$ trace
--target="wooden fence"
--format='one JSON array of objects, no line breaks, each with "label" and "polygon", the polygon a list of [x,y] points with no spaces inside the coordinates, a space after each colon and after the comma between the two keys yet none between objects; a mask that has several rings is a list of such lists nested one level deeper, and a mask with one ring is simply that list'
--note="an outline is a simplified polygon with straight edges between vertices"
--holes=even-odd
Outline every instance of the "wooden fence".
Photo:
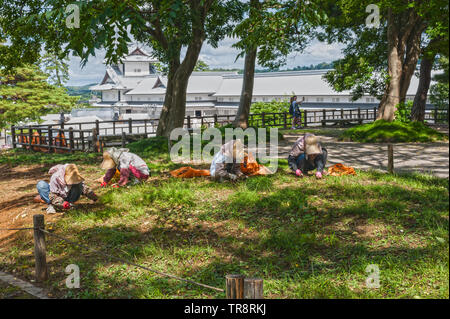
[{"label": "wooden fence", "polygon": [[[155,136],[159,119],[143,119],[135,120],[129,119],[120,121],[102,121],[45,125],[11,126],[12,148],[19,146],[36,151],[61,153],[66,152],[84,151],[103,152],[103,147],[118,146],[124,147],[130,142],[144,138]],[[359,124],[371,122],[376,119],[377,109],[366,109],[357,108],[353,109],[342,109],[302,110],[302,127],[334,125]],[[249,114],[249,125],[255,127],[275,127],[288,130],[292,125],[292,117],[287,111],[278,113],[271,113]],[[186,116],[183,126],[188,129],[224,126],[233,122],[235,115],[214,115],[197,117]],[[424,120],[434,123],[448,123],[448,111],[436,109],[426,112]]]}]

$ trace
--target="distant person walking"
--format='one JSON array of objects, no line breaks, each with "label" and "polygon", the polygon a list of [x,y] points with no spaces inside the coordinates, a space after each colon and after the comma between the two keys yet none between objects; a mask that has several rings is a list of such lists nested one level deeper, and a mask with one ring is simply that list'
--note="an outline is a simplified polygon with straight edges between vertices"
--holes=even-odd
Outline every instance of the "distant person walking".
[{"label": "distant person walking", "polygon": [[297,101],[297,96],[292,96],[290,100],[290,106],[289,111],[293,119],[292,122],[292,128],[290,129],[297,129],[301,128],[301,113],[300,106],[303,101],[304,101],[304,97],[303,96],[302,101],[298,102]]}]

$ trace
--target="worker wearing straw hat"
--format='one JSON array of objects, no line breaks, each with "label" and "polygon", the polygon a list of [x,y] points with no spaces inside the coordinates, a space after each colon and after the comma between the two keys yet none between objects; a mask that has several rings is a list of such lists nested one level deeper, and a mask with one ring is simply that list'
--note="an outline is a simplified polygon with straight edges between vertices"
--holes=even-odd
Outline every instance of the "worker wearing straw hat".
[{"label": "worker wearing straw hat", "polygon": [[106,187],[116,173],[117,169],[120,173],[120,178],[118,183],[111,185],[114,187],[118,187],[127,185],[131,179],[134,183],[138,183],[147,180],[150,174],[150,170],[144,160],[137,155],[124,148],[117,149],[113,147],[106,150],[103,154],[103,161],[100,167],[106,170],[106,173],[101,184],[102,187]]},{"label": "worker wearing straw hat", "polygon": [[321,179],[323,175],[323,171],[327,160],[327,150],[321,146],[319,138],[313,134],[308,133],[296,140],[289,154],[288,161],[289,166],[294,173],[299,177],[301,177],[309,171],[316,169],[316,178]]},{"label": "worker wearing straw hat", "polygon": [[240,163],[243,162],[244,156],[244,146],[240,140],[232,140],[222,145],[220,150],[213,158],[210,168],[210,175],[215,179],[220,181],[229,180],[234,181],[241,177],[245,176],[241,171],[240,167]]},{"label": "worker wearing straw hat", "polygon": [[55,213],[57,208],[66,210],[72,207],[75,202],[83,195],[94,201],[98,199],[97,195],[87,186],[85,185],[84,180],[75,164],[60,164],[50,168],[48,173],[52,175],[50,179],[50,183],[43,181],[39,181],[37,184],[37,189],[41,200],[48,204],[47,213]]}]

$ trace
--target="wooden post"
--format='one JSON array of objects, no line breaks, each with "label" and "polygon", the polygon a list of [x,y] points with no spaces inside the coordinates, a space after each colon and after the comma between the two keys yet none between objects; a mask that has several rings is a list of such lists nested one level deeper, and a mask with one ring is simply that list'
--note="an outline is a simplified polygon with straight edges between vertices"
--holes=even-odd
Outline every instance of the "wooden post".
[{"label": "wooden post", "polygon": [[189,114],[187,117],[187,128],[191,128],[191,118]]},{"label": "wooden post", "polygon": [[147,119],[144,119],[145,133],[146,139],[148,137],[148,133],[146,132],[148,132],[147,127]]},{"label": "wooden post", "polygon": [[216,126],[218,122],[218,118],[217,114],[214,114],[214,128]]},{"label": "wooden post", "polygon": [[388,144],[388,171],[391,175],[393,173],[394,169],[394,163],[393,150],[393,146],[392,144]]},{"label": "wooden post", "polygon": [[71,126],[69,129],[69,150],[72,155],[74,152],[74,140],[73,129]]},{"label": "wooden post", "polygon": [[49,124],[48,129],[48,135],[47,133],[48,141],[48,152],[51,153],[52,149],[53,139],[52,132],[52,128]]},{"label": "wooden post", "polygon": [[125,132],[122,132],[122,137],[121,141],[122,145],[122,148],[125,148],[126,142],[126,136]]},{"label": "wooden post", "polygon": [[116,127],[116,120],[113,120],[113,135],[115,135]]},{"label": "wooden post", "polygon": [[344,111],[342,107],[341,110],[341,119],[344,119]]},{"label": "wooden post", "polygon": [[245,278],[244,281],[244,299],[263,299],[263,280],[259,278]]},{"label": "wooden post", "polygon": [[326,117],[326,111],[324,108],[322,111],[323,115],[322,113],[323,119],[325,121],[322,121],[322,126],[325,126],[326,121],[325,123]]},{"label": "wooden post", "polygon": [[434,124],[437,124],[438,114],[438,109],[436,106],[434,109]]},{"label": "wooden post", "polygon": [[96,148],[97,144],[97,136],[98,132],[96,128],[93,128],[92,131],[92,151],[94,152],[98,152],[97,147]]},{"label": "wooden post", "polygon": [[226,278],[226,298],[229,299],[243,299],[244,297],[244,277],[245,276],[236,274],[234,275],[227,275]]},{"label": "wooden post", "polygon": [[82,151],[85,151],[85,146],[84,135],[84,131],[80,130],[80,136],[82,147]]},{"label": "wooden post", "polygon": [[304,113],[304,127],[307,127],[307,111],[305,108]]},{"label": "wooden post", "polygon": [[285,116],[283,116],[284,118],[284,129],[287,129],[287,112],[285,111],[283,115]]},{"label": "wooden post", "polygon": [[374,117],[373,119],[375,122],[377,115],[376,107],[373,108],[374,112]]},{"label": "wooden post", "polygon": [[99,120],[96,120],[95,123],[95,127],[97,134],[96,133],[97,136],[100,134],[99,131],[100,133],[99,128],[100,130],[99,125]]},{"label": "wooden post", "polygon": [[17,148],[16,147],[16,140],[15,125],[12,125],[11,128],[12,145],[13,149]]},{"label": "wooden post", "polygon": [[369,113],[367,108],[366,111],[366,119],[369,120]]},{"label": "wooden post", "polygon": [[358,119],[361,119],[361,110],[359,106],[358,109]]},{"label": "wooden post", "polygon": [[28,131],[29,129],[28,135],[28,139],[29,139],[28,143],[29,145],[29,149],[32,150],[32,130],[31,126],[28,126]]},{"label": "wooden post", "polygon": [[130,134],[134,133],[132,131],[132,119],[130,118],[129,117],[128,122],[129,134]]},{"label": "wooden post", "polygon": [[45,281],[48,277],[48,273],[46,259],[46,250],[45,237],[45,233],[40,230],[45,228],[44,215],[40,214],[35,214],[37,215],[33,215],[34,235],[34,244],[35,266],[35,271],[36,281],[41,282]]}]

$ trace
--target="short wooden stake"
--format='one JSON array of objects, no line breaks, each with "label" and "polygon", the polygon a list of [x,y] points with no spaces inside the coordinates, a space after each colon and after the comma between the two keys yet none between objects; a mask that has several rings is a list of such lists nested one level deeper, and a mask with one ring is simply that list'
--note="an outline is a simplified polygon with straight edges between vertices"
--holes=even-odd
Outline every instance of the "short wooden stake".
[{"label": "short wooden stake", "polygon": [[392,144],[388,144],[388,171],[391,175],[393,173],[394,169],[394,161],[393,150],[393,146]]},{"label": "short wooden stake", "polygon": [[40,229],[45,229],[44,215],[40,214],[33,215],[34,235],[34,245],[35,265],[35,269],[36,281],[41,282],[45,281],[48,277],[48,273],[46,259],[46,251],[45,234]]},{"label": "short wooden stake", "polygon": [[263,280],[259,278],[245,278],[244,281],[244,299],[263,299]]},{"label": "short wooden stake", "polygon": [[242,275],[235,274],[233,275],[227,275],[226,278],[226,298],[229,299],[243,299],[244,297],[244,276]]}]

